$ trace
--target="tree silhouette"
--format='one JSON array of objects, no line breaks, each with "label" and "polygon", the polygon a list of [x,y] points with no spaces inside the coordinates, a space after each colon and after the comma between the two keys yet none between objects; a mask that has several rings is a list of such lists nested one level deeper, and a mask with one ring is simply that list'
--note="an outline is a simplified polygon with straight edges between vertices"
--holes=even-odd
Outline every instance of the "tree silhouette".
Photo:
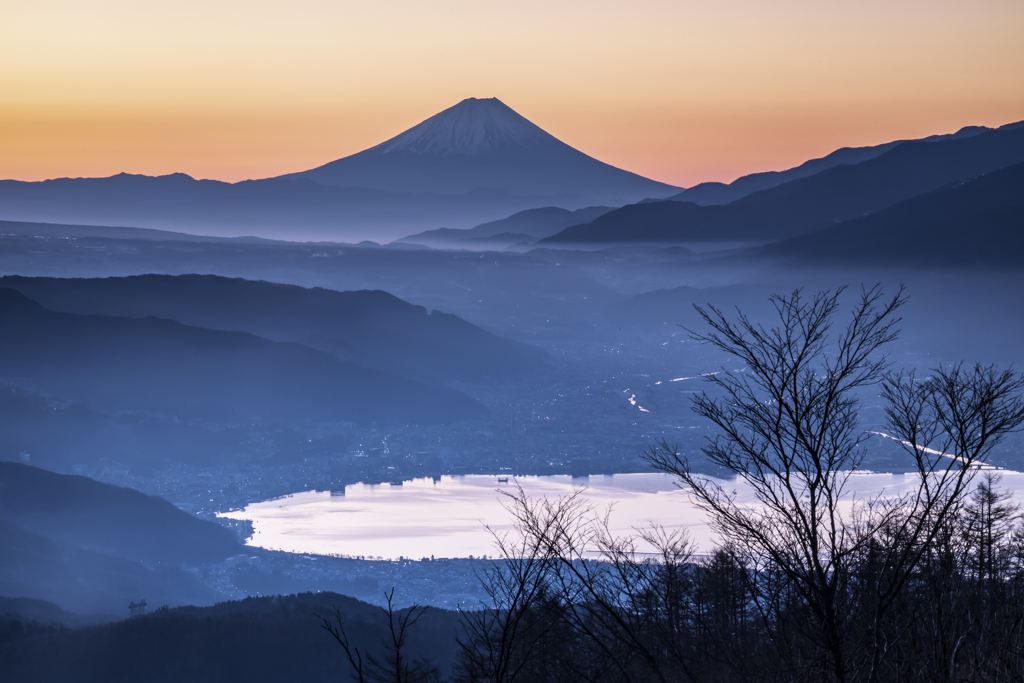
[{"label": "tree silhouette", "polygon": [[[740,313],[734,322],[716,308],[696,308],[712,332],[692,335],[743,362],[745,373],[722,372],[707,378],[718,395],[703,394],[694,400],[695,411],[715,424],[722,433],[702,450],[709,461],[742,481],[758,503],[746,506],[712,479],[694,472],[690,459],[664,441],[646,453],[653,467],[677,476],[709,518],[712,528],[750,557],[754,565],[768,566],[792,582],[806,608],[804,634],[813,646],[811,651],[790,651],[792,671],[812,666],[824,680],[847,681],[851,671],[868,668],[873,681],[892,641],[884,638],[882,621],[963,496],[976,469],[1001,439],[1024,422],[1024,408],[1018,395],[1023,382],[1011,371],[998,372],[992,368],[937,368],[929,379],[919,382],[913,374],[889,372],[884,347],[896,338],[896,311],[904,302],[902,290],[889,299],[877,287],[863,290],[844,329],[833,331],[843,289],[805,299],[801,292],[771,298],[778,320],[768,329]],[[912,458],[918,479],[915,489],[903,496],[852,502],[851,478],[863,460],[862,442],[868,437],[858,424],[859,393],[872,386],[881,386],[891,435]],[[869,551],[876,566],[869,599],[860,605],[873,614],[859,625],[850,605],[851,580],[858,561]],[[867,637],[871,661],[850,661],[850,652]],[[768,601],[773,597],[755,591],[754,600]],[[769,614],[774,606],[764,603],[759,608]]]},{"label": "tree silhouette", "polygon": [[351,640],[344,627],[343,616],[339,609],[335,606],[333,618],[320,616],[321,627],[327,631],[342,648],[352,669],[352,678],[360,683],[429,683],[440,680],[439,669],[423,658],[407,656],[407,640],[410,631],[420,620],[428,608],[414,604],[405,610],[396,610],[393,603],[394,588],[384,594],[387,606],[381,610],[386,617],[388,636],[382,640],[383,657],[376,656],[372,653],[361,651]]}]

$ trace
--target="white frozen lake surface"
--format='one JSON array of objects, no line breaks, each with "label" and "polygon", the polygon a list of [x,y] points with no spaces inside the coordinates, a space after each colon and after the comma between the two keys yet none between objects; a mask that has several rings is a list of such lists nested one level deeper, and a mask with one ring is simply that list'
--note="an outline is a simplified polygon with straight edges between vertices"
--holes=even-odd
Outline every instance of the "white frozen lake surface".
[{"label": "white frozen lake surface", "polygon": [[[687,492],[677,488],[672,477],[660,473],[607,475],[573,479],[568,476],[510,477],[507,483],[488,475],[446,476],[436,481],[428,478],[393,484],[347,486],[343,495],[311,491],[253,504],[222,516],[253,521],[255,532],[248,544],[270,549],[301,553],[393,558],[496,556],[493,539],[484,528],[485,522],[498,530],[509,530],[510,522],[500,491],[513,491],[517,481],[531,497],[563,497],[578,487],[584,487],[583,498],[597,510],[602,512],[612,505],[611,528],[618,535],[632,534],[634,528],[659,524],[667,528],[685,527],[703,552],[712,548],[714,540],[701,511],[694,507]],[[876,494],[897,495],[913,487],[914,475],[858,473],[851,478],[851,489],[862,499]],[[1003,472],[1000,487],[1017,493],[1024,488],[1024,473]],[[738,482],[721,482],[729,491],[736,490],[741,502],[755,502]]]}]

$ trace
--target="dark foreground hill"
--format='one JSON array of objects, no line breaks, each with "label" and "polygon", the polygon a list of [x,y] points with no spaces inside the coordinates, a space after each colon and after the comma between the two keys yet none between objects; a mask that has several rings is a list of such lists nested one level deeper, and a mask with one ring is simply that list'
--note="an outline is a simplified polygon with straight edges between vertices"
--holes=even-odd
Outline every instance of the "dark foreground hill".
[{"label": "dark foreground hill", "polygon": [[13,622],[18,621],[23,625],[14,632],[5,631],[0,640],[5,642],[25,634],[25,626],[33,621],[41,628],[54,625],[61,625],[72,628],[89,625],[108,623],[120,620],[121,610],[116,618],[114,615],[92,614],[82,615],[62,609],[59,605],[49,601],[29,598],[0,597],[0,623],[5,622],[9,625]]},{"label": "dark foreground hill", "polygon": [[239,553],[242,549],[233,533],[218,524],[193,516],[160,497],[150,496],[134,490],[102,483],[86,477],[60,474],[18,463],[0,462],[0,517],[26,531],[42,535],[54,540],[73,544],[81,548],[128,559],[156,563],[197,563],[217,561]]},{"label": "dark foreground hill", "polygon": [[464,394],[431,387],[341,361],[330,355],[298,344],[273,342],[251,334],[205,329],[155,317],[137,318],[56,313],[11,289],[0,289],[0,375],[5,381],[104,410],[150,412],[213,420],[226,420],[260,416],[270,419],[427,422],[473,418],[484,414],[482,407]]},{"label": "dark foreground hill", "polygon": [[245,331],[277,342],[296,342],[327,352],[342,360],[399,375],[437,381],[513,377],[535,372],[545,360],[543,352],[520,343],[502,339],[454,315],[413,305],[382,291],[343,292],[205,275],[147,275],[119,278],[75,279],[0,277],[0,286],[12,288],[52,310],[68,313],[134,317],[156,316],[210,329]]},{"label": "dark foreground hill", "polygon": [[25,530],[0,517],[0,595],[15,598],[41,599],[55,603],[64,609],[81,614],[97,613],[124,615],[130,602],[146,599],[156,604],[210,604],[216,600],[216,594],[179,565],[166,563],[145,565],[141,562],[90,550]]},{"label": "dark foreground hill", "polygon": [[866,215],[918,195],[933,191],[953,182],[962,181],[1024,161],[1024,128],[1006,128],[965,138],[903,143],[874,158],[857,164],[836,166],[809,177],[795,180],[773,188],[757,192],[724,206],[701,206],[687,202],[670,201],[630,205],[605,214],[588,224],[570,227],[555,235],[540,241],[541,245],[586,245],[608,243],[670,243],[736,241],[768,242],[788,238]]},{"label": "dark foreground hill", "polygon": [[[263,683],[331,681],[349,680],[349,666],[341,649],[321,627],[317,615],[329,615],[336,606],[342,614],[343,625],[356,647],[379,658],[382,654],[380,643],[386,632],[386,618],[378,608],[335,593],[305,593],[293,596],[253,598],[203,608],[189,607],[156,611],[148,615],[116,623],[73,630],[43,629],[17,635],[0,644],[0,679],[10,683],[43,683],[73,681],[84,683],[132,683],[136,681],[208,683]],[[456,654],[457,613],[431,608],[413,629],[407,644],[409,656],[431,659],[447,677]]]},{"label": "dark foreground hill", "polygon": [[194,517],[161,498],[79,476],[58,474],[18,463],[1,462],[0,467],[0,596],[50,601],[76,613],[123,614],[129,602],[147,599],[160,604],[211,604],[216,598],[214,591],[202,584],[183,567],[215,562],[244,552],[234,533],[215,523]]}]

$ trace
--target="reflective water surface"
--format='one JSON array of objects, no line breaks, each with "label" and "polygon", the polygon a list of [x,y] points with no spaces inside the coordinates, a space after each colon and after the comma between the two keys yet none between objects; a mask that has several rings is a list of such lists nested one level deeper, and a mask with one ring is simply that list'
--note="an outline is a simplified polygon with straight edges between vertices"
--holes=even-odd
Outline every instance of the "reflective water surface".
[{"label": "reflective water surface", "polygon": [[[623,535],[655,523],[671,529],[684,527],[703,551],[712,547],[713,539],[702,512],[693,505],[687,492],[679,489],[668,475],[654,473],[605,475],[574,479],[567,476],[503,478],[483,475],[445,476],[438,480],[418,479],[399,484],[351,485],[342,492],[304,492],[255,504],[222,516],[253,521],[255,532],[249,543],[263,548],[293,552],[391,558],[495,556],[494,540],[484,527],[485,523],[499,531],[509,531],[510,521],[502,492],[513,492],[517,481],[531,497],[559,497],[581,487],[584,500],[602,515],[611,505],[610,526],[614,534]],[[880,493],[897,495],[914,487],[914,475],[862,473],[851,477],[851,490],[861,499]],[[1000,487],[1014,492],[1024,490],[1024,473],[1003,472]],[[728,491],[735,491],[740,503],[755,503],[750,491],[737,482],[721,481]]]}]

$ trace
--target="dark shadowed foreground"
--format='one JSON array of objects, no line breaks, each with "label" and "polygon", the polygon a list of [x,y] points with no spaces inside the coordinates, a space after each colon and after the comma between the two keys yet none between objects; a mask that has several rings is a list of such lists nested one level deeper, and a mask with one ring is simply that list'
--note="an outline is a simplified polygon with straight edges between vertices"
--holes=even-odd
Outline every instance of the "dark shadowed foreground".
[{"label": "dark shadowed foreground", "polygon": [[[317,615],[330,615],[337,606],[356,645],[380,657],[387,618],[379,608],[333,593],[305,593],[293,596],[248,599],[205,608],[159,609],[148,615],[116,623],[73,630],[54,625],[27,623],[10,615],[0,617],[0,671],[5,682],[54,682],[111,683],[135,681],[210,683],[232,681],[255,683],[289,681],[343,681],[349,679],[344,654],[323,630]],[[410,651],[448,672],[456,649],[457,613],[430,608],[409,638]]]}]

